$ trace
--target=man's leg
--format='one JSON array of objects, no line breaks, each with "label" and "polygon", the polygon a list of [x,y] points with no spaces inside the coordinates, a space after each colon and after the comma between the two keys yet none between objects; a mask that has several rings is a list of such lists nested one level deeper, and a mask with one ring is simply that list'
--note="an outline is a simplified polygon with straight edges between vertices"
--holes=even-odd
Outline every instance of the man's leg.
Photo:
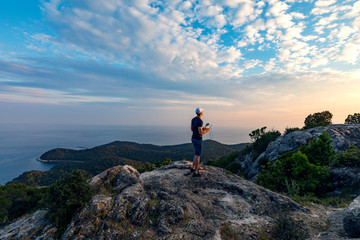
[{"label": "man's leg", "polygon": [[191,168],[191,172],[195,171],[196,163],[197,159],[197,155],[194,155],[194,156]]},{"label": "man's leg", "polygon": [[[195,173],[198,174],[199,172],[200,160],[200,156],[195,155],[194,159],[195,161]],[[196,156],[196,161],[195,159]]]}]

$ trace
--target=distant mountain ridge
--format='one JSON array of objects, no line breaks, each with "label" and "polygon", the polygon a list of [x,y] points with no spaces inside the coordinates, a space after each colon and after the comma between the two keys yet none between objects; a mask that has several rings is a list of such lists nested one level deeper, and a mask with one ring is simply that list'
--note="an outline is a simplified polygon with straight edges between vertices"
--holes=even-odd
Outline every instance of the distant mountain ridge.
[{"label": "distant mountain ridge", "polygon": [[[137,161],[155,163],[153,162],[162,161],[166,158],[169,158],[175,161],[185,159],[191,160],[194,154],[192,143],[187,143],[176,145],[161,146],[150,144],[141,144],[133,142],[123,141],[115,141],[113,142],[88,149],[77,150],[61,148],[53,149],[41,155],[40,160],[43,161],[56,161],[60,162],[73,161],[81,161],[86,162],[104,158],[115,157],[120,157]],[[234,151],[240,151],[249,144],[245,143],[230,145],[224,144],[211,140],[206,140],[204,143],[204,149],[202,159],[205,161],[211,158],[216,158],[221,157]]]},{"label": "distant mountain ridge", "polygon": [[[95,175],[107,169],[117,165],[130,165],[136,168],[142,167],[146,162],[153,163],[164,161],[167,157],[173,161],[184,160],[182,159],[192,160],[194,153],[193,147],[191,143],[179,144],[180,145],[159,146],[151,144],[141,144],[133,142],[123,141],[115,141],[110,143],[88,149],[75,150],[71,149],[58,148],[48,151],[40,156],[40,160],[60,162],[48,171],[43,172],[34,170],[22,173],[23,174],[11,181],[17,183],[24,183],[30,186],[34,186],[38,185],[43,186],[52,184],[62,175],[61,171],[70,172],[75,169],[80,169],[84,170],[91,176]],[[211,140],[205,140],[203,148],[202,162],[212,159],[216,159],[228,155],[233,152],[240,151],[251,143],[243,143],[231,145],[224,144]]]}]

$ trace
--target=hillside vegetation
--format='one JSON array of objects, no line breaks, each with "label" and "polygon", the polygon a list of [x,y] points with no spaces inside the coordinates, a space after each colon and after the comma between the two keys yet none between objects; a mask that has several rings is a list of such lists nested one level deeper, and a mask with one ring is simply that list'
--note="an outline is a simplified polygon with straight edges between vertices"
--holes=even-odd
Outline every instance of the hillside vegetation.
[{"label": "hillside vegetation", "polygon": [[[168,146],[160,146],[149,144],[139,144],[134,142],[116,141],[111,143],[95,147],[90,149],[80,150],[65,149],[57,148],[44,153],[40,158],[44,160],[71,161],[84,161],[88,162],[93,161],[97,161],[106,158],[123,158],[136,161],[153,163],[164,160],[165,158],[169,158],[173,160],[192,159],[194,152],[192,144],[190,143]],[[201,158],[205,161],[211,158],[216,159],[237,150],[238,151],[243,149],[248,144],[227,145],[211,140],[206,140],[204,143],[204,153]]]}]

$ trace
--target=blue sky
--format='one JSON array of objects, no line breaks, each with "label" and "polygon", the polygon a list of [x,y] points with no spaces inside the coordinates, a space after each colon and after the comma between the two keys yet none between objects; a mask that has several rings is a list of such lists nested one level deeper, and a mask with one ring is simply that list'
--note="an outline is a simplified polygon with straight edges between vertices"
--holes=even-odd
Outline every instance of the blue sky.
[{"label": "blue sky", "polygon": [[258,0],[186,1],[106,0],[102,1],[84,0],[2,0],[0,10],[0,123],[32,123],[164,125],[187,125],[197,106],[202,106],[205,110],[204,118],[219,126],[239,126],[253,128],[267,126],[282,130],[286,127],[302,127],[305,117],[311,113],[328,110],[334,114],[333,123],[343,123],[348,114],[359,112],[360,100],[360,0]]}]

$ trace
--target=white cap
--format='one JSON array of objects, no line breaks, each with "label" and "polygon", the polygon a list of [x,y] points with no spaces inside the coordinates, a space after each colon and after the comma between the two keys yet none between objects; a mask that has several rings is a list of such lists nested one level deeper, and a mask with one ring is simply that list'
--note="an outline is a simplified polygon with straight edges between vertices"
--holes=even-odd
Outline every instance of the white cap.
[{"label": "white cap", "polygon": [[203,112],[203,108],[199,107],[198,107],[195,112],[197,113],[195,114],[199,114],[198,115]]}]

